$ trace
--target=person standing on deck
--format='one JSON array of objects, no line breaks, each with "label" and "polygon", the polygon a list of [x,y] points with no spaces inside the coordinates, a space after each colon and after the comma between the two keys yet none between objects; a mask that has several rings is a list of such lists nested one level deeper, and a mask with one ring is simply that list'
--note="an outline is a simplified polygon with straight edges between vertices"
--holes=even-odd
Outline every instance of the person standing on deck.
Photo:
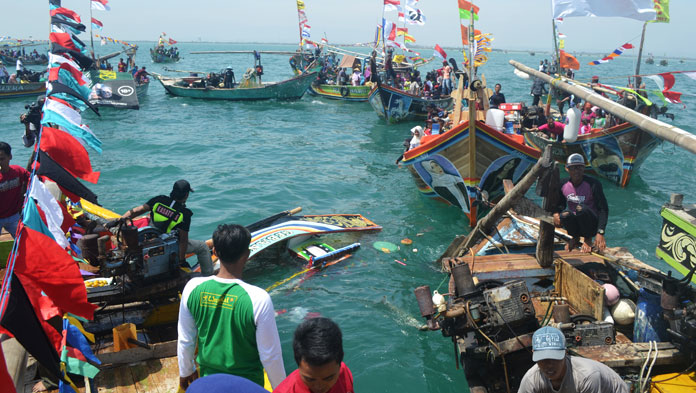
[{"label": "person standing on deck", "polygon": [[532,342],[533,354],[532,360],[537,363],[523,376],[518,393],[572,392],[583,393],[598,393],[602,392],[623,393],[629,393],[628,386],[614,370],[602,363],[591,359],[567,355],[565,338],[562,332],[554,327],[547,326],[539,329],[533,334]]},{"label": "person standing on deck", "polygon": [[503,93],[501,93],[501,84],[497,83],[495,86],[494,94],[490,97],[489,101],[491,109],[492,108],[499,108],[499,105],[506,102],[505,97]]},{"label": "person standing on deck", "polygon": [[184,266],[188,266],[185,255],[189,252],[196,253],[202,276],[209,276],[214,272],[210,253],[210,249],[204,241],[189,239],[188,234],[191,222],[192,211],[186,207],[186,202],[189,196],[190,192],[194,192],[188,181],[182,179],[175,182],[169,196],[161,195],[152,198],[144,204],[134,208],[124,213],[121,219],[136,217],[149,212],[150,220],[149,226],[155,227],[165,233],[178,231],[179,249],[179,263]]},{"label": "person standing on deck", "polygon": [[20,217],[20,211],[22,207],[25,192],[30,179],[30,173],[25,169],[17,165],[10,165],[10,160],[12,159],[11,146],[5,142],[0,142],[0,230],[3,228],[8,231],[14,239]]},{"label": "person standing on deck", "polygon": [[183,291],[179,310],[177,351],[180,377],[180,387],[186,389],[197,377],[194,355],[198,346],[198,354],[196,360],[200,367],[200,376],[222,373],[243,377],[263,386],[265,369],[272,387],[277,387],[286,377],[272,299],[266,291],[242,281],[242,274],[250,253],[249,247],[251,238],[250,232],[243,226],[222,224],[213,233],[213,250],[221,261],[220,271],[216,276],[192,278],[186,285]]},{"label": "person standing on deck", "polygon": [[[584,175],[585,161],[582,155],[573,152],[567,159],[566,169],[570,176],[569,180],[561,182],[562,186],[559,190],[558,203],[553,214],[555,227],[564,227],[572,238],[566,245],[566,250],[572,250],[578,246],[582,236],[583,240],[581,247],[582,252],[590,253],[594,245],[600,254],[606,247],[606,241],[604,236],[608,218],[608,206],[601,183],[595,179]],[[592,239],[597,235],[593,245]]]},{"label": "person standing on deck", "polygon": [[443,61],[442,74],[442,95],[450,95],[453,89],[452,84],[451,76],[452,68],[447,61]]},{"label": "person standing on deck", "polygon": [[532,106],[536,106],[540,103],[541,96],[548,93],[545,86],[545,82],[540,78],[535,78],[530,92],[533,97],[533,101]]}]

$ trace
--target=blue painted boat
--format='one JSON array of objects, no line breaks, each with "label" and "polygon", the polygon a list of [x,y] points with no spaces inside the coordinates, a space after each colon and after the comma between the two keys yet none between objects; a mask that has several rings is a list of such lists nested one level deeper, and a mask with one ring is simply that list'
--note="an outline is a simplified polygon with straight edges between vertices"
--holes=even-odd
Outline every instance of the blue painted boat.
[{"label": "blue painted boat", "polygon": [[427,117],[427,110],[428,106],[432,105],[445,110],[451,109],[453,105],[453,99],[450,95],[439,99],[429,99],[416,95],[411,94],[407,92],[382,83],[377,83],[370,92],[368,100],[379,116],[386,119],[388,123],[397,123],[402,121],[417,120],[425,120]]}]

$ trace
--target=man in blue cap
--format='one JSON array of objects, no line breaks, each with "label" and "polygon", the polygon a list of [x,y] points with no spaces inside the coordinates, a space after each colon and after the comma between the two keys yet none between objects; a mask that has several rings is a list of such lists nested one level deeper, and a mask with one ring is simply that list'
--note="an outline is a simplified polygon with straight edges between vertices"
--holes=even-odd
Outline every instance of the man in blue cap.
[{"label": "man in blue cap", "polygon": [[567,355],[565,337],[559,329],[546,325],[535,332],[532,339],[533,360],[537,363],[523,376],[518,393],[566,392],[589,393],[609,392],[624,393],[629,393],[627,385],[615,371],[603,364],[591,359]]}]

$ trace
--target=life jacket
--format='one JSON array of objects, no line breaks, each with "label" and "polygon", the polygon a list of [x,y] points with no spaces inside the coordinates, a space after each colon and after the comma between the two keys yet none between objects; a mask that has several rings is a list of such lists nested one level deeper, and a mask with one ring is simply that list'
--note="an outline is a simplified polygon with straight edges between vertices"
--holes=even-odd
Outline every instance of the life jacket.
[{"label": "life jacket", "polygon": [[177,225],[183,221],[184,215],[180,212],[172,208],[172,207],[176,201],[172,201],[171,207],[159,202],[155,203],[151,211],[152,221],[152,225],[166,233],[169,233]]}]

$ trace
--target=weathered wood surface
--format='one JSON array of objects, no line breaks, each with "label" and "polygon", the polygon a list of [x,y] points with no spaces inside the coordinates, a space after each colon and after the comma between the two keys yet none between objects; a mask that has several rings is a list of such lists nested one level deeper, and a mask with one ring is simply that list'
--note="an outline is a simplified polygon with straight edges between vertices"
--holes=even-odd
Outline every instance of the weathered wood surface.
[{"label": "weathered wood surface", "polygon": [[172,340],[166,342],[150,344],[148,349],[137,347],[117,352],[104,352],[97,354],[97,356],[103,364],[102,368],[106,368],[112,365],[124,364],[143,361],[149,359],[157,359],[176,356],[176,352],[177,340]]},{"label": "weathered wood surface", "polygon": [[[473,275],[484,273],[518,271],[533,269],[541,269],[534,255],[528,254],[496,254],[498,255],[476,256],[469,256],[453,258],[445,258],[442,262],[442,270],[449,273],[449,266],[450,262],[455,264],[468,263]],[[577,251],[558,251],[554,253],[554,260],[561,258],[573,266],[591,262],[603,263],[602,259],[596,256],[589,254],[583,253]],[[553,269],[548,269],[549,271],[553,273]]]},{"label": "weathered wood surface", "polygon": [[593,316],[596,320],[601,321],[604,304],[604,297],[605,289],[589,277],[566,262],[557,260],[555,261],[556,269],[554,281],[556,290],[560,296],[566,297],[568,301],[579,313]]},{"label": "weathered wood surface", "polygon": [[[609,346],[594,346],[576,347],[571,350],[571,353],[580,356],[593,359],[603,363],[612,368],[631,367],[639,367],[643,365],[648,357],[649,343],[619,343]],[[667,342],[657,343],[659,349],[655,366],[678,364],[684,361],[683,355],[675,348],[673,344]],[[655,355],[654,349],[650,356],[651,360]]]}]

